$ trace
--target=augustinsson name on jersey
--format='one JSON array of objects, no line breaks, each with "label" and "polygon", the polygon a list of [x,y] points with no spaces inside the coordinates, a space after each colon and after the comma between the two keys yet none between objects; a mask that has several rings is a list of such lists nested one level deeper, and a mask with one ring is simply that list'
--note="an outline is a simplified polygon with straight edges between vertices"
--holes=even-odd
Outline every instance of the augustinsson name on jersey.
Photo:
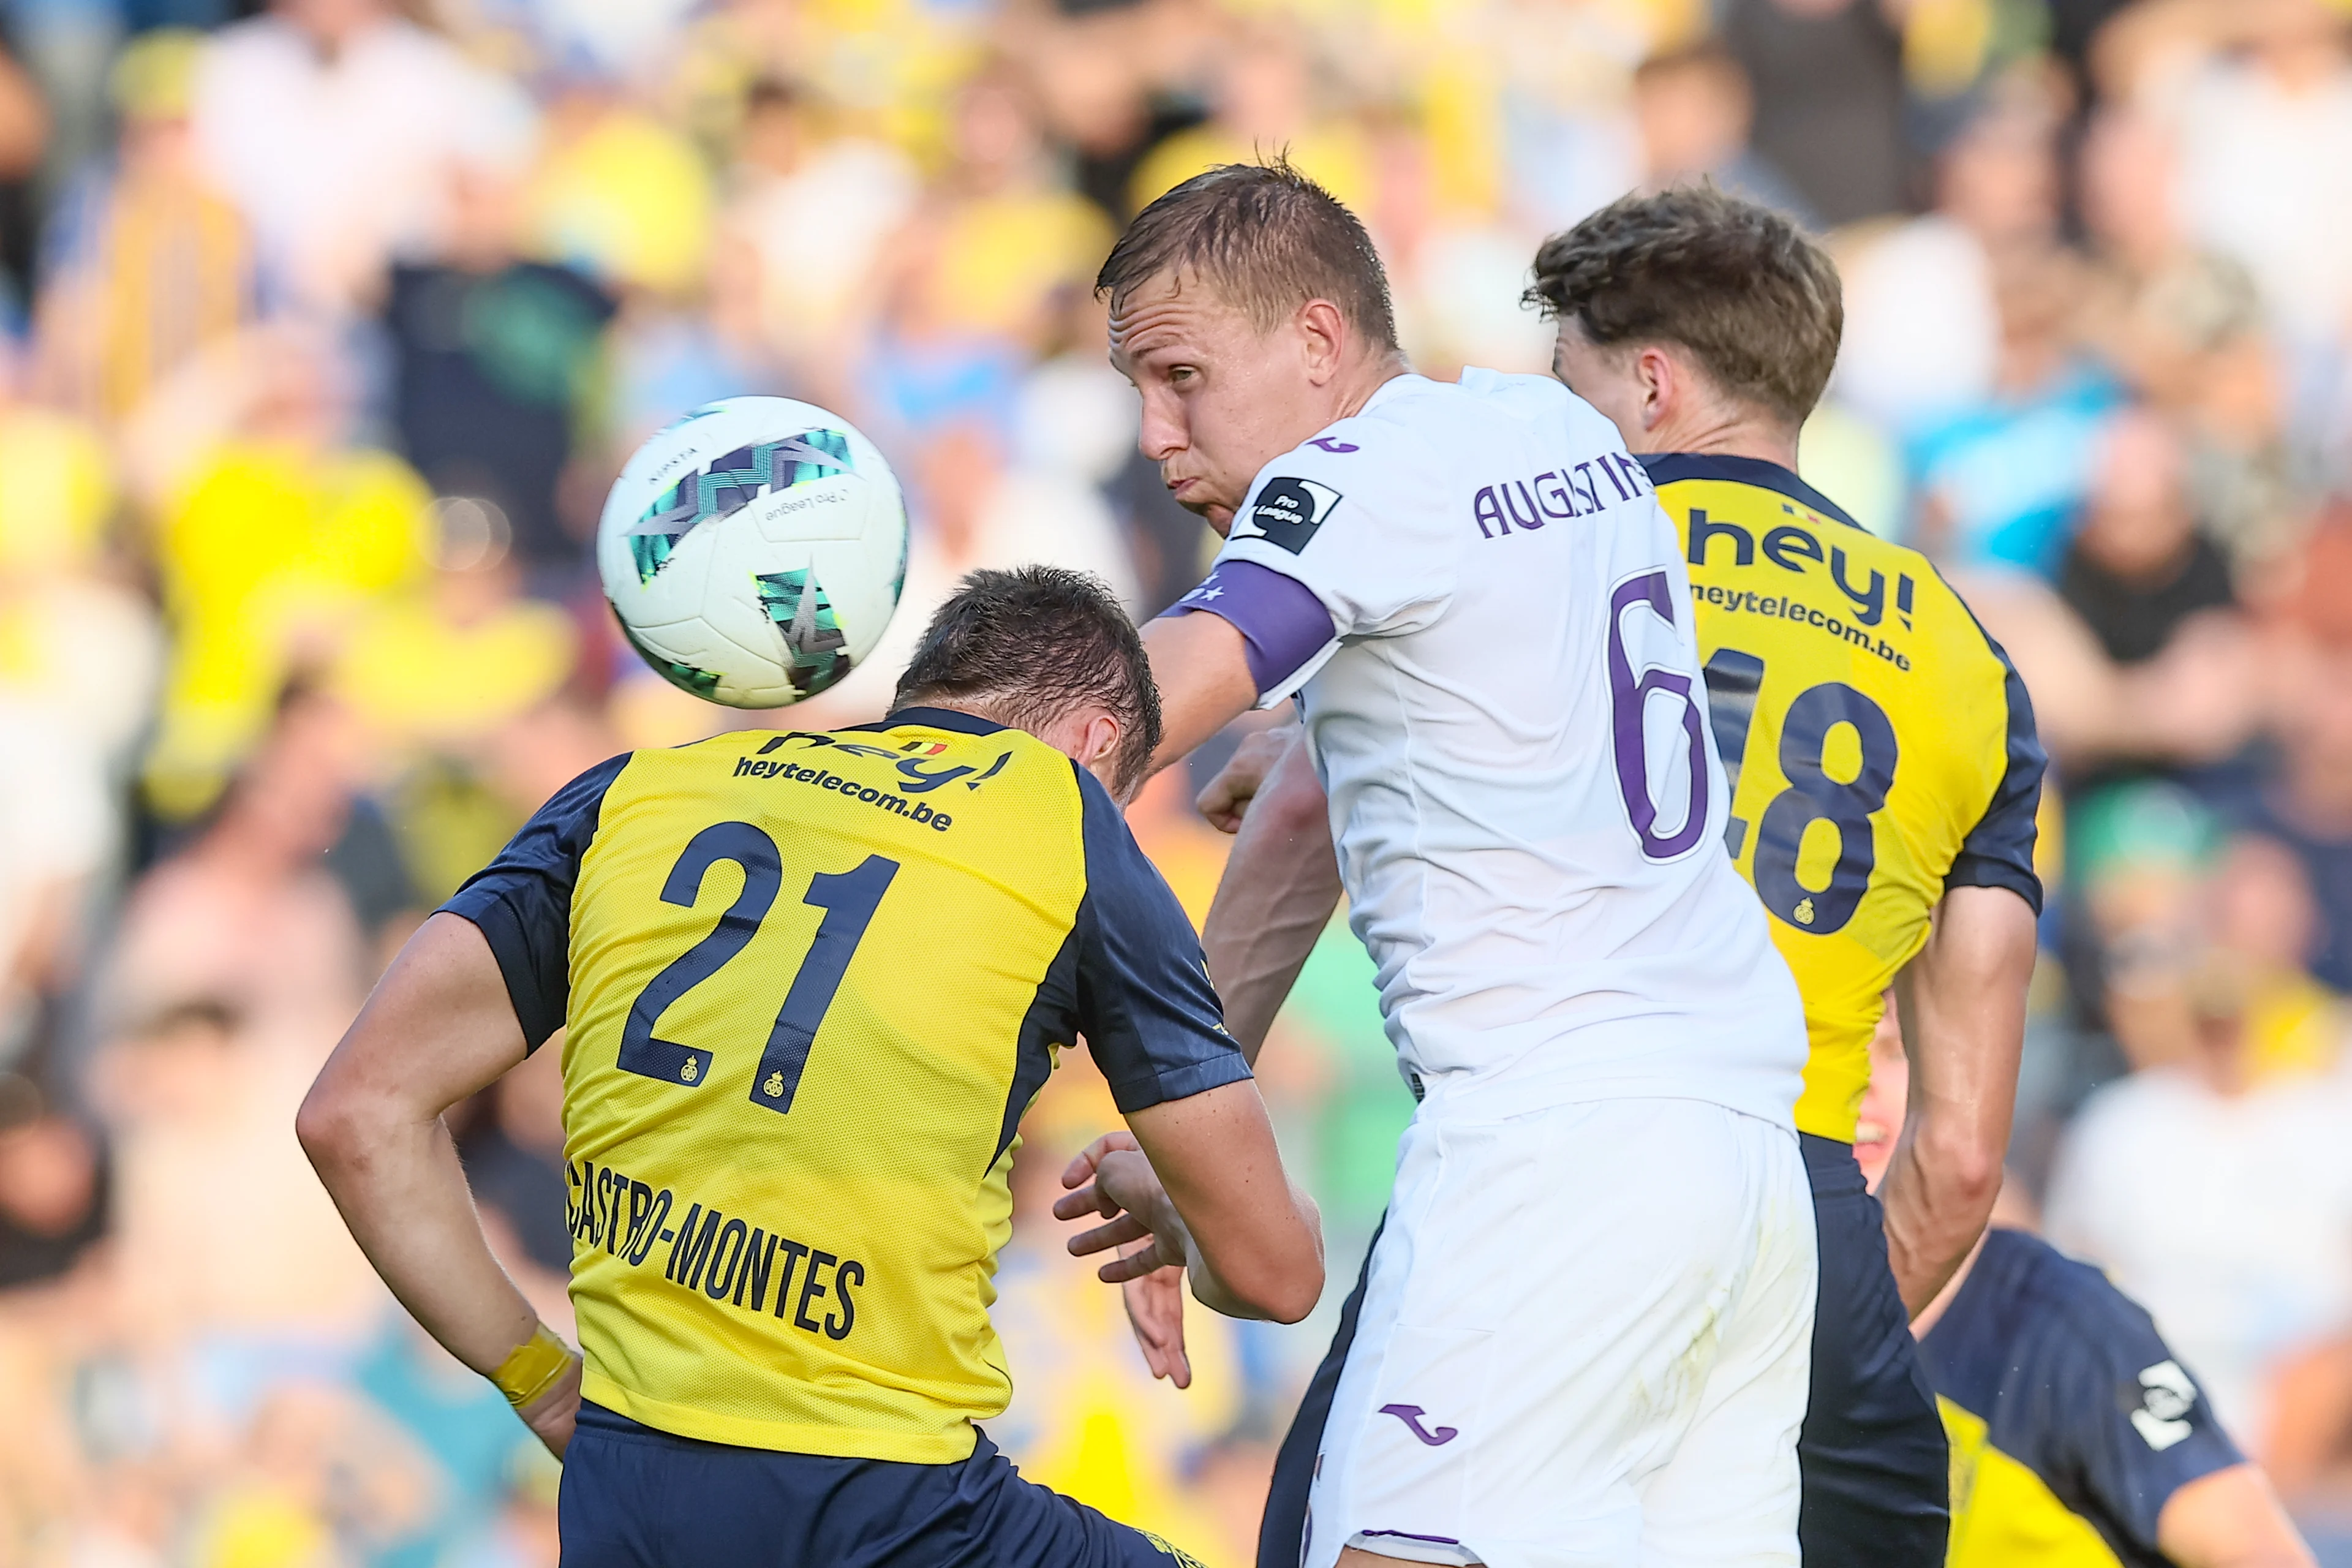
[{"label": "augustinsson name on jersey", "polygon": [[[946,750],[939,742],[908,742],[897,750],[841,740],[818,732],[792,731],[766,742],[757,752],[740,758],[730,776],[782,779],[831,791],[944,832],[951,828],[953,818],[926,801],[910,801],[908,796],[926,795],[955,783],[974,790],[1005,766],[1013,754],[1008,749],[984,770],[961,763],[934,770],[923,767],[923,758]],[[897,776],[879,785],[768,754],[794,741],[807,748],[828,747],[836,754],[890,763]]]},{"label": "augustinsson name on jersey", "polygon": [[772,1316],[835,1341],[846,1340],[856,1323],[856,1304],[850,1289],[866,1284],[866,1266],[693,1202],[677,1224],[670,1223],[677,1200],[668,1187],[658,1187],[585,1160],[576,1166],[568,1163],[567,1222],[576,1244],[602,1249],[636,1268],[646,1267],[659,1244],[668,1243],[662,1277],[677,1288],[755,1314],[769,1310],[769,1290],[773,1287]]}]

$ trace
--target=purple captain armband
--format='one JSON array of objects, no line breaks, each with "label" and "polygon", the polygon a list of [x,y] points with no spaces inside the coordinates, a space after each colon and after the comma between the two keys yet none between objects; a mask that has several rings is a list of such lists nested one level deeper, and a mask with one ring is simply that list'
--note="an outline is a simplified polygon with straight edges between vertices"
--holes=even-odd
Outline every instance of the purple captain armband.
[{"label": "purple captain armband", "polygon": [[1260,694],[1276,690],[1334,640],[1336,630],[1330,615],[1311,591],[1296,579],[1250,561],[1219,562],[1205,580],[1163,613],[1169,616],[1202,611],[1223,618],[1242,634],[1248,669]]}]

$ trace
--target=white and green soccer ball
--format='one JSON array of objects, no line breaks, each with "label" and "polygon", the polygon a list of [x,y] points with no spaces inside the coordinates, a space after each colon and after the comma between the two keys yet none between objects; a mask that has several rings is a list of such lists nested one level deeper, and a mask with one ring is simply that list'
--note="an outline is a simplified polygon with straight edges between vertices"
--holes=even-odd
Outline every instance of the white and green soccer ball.
[{"label": "white and green soccer ball", "polygon": [[908,523],[900,486],[881,453],[845,420],[815,405],[779,397],[742,396],[709,404],[652,437],[631,458],[608,494],[600,522],[596,556],[604,591],[626,637],[649,665],[678,687],[715,702],[750,710],[782,707],[833,686],[877,647],[898,600],[907,567]]}]

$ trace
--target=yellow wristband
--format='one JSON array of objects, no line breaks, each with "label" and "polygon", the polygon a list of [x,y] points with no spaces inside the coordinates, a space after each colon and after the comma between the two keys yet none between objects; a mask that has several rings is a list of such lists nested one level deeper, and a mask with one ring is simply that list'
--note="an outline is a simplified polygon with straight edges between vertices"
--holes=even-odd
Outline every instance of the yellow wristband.
[{"label": "yellow wristband", "polygon": [[563,1374],[572,1360],[572,1352],[543,1324],[539,1324],[532,1338],[509,1354],[491,1377],[511,1406],[519,1410],[537,1400]]}]

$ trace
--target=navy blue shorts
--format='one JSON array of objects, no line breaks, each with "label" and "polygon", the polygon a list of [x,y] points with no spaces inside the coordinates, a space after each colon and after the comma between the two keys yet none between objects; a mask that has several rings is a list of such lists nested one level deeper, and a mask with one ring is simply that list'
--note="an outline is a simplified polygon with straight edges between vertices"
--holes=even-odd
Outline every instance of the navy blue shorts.
[{"label": "navy blue shorts", "polygon": [[1799,1442],[1802,1492],[1799,1533],[1806,1568],[1885,1564],[1890,1568],[1940,1568],[1946,1554],[1950,1483],[1946,1434],[1887,1258],[1881,1205],[1867,1189],[1850,1144],[1808,1134],[1800,1135],[1815,1203],[1821,1274],[1813,1339],[1811,1401]]},{"label": "navy blue shorts", "polygon": [[[1820,1272],[1809,1409],[1798,1443],[1802,1485],[1798,1534],[1807,1568],[1942,1568],[1948,1534],[1949,1473],[1945,1433],[1887,1260],[1880,1206],[1866,1188],[1850,1145],[1811,1135],[1800,1135],[1816,1209]],[[1312,1379],[1276,1459],[1259,1540],[1257,1568],[1299,1568],[1309,1492],[1322,1433],[1354,1333],[1365,1288],[1360,1272],[1329,1352]]]},{"label": "navy blue shorts", "polygon": [[710,1443],[658,1432],[594,1404],[583,1404],[563,1465],[558,1505],[563,1568],[1030,1568],[1047,1563],[1079,1568],[1201,1568],[1184,1552],[1024,1479],[983,1434],[965,1462],[929,1465],[792,1454]]}]

